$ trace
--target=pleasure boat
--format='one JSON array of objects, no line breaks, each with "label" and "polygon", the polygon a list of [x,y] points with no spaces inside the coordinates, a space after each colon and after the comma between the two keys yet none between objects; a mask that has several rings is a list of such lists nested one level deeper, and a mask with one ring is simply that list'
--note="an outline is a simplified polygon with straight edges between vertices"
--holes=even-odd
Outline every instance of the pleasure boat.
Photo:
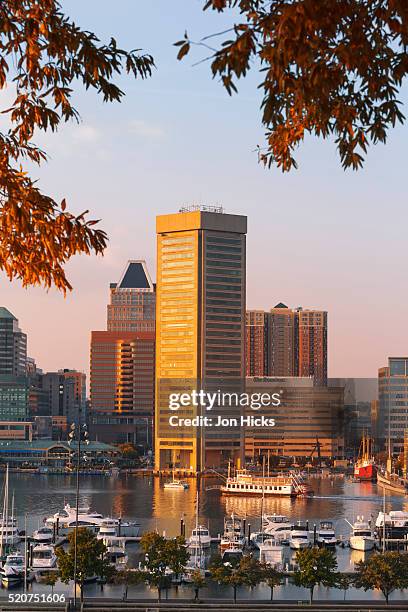
[{"label": "pleasure boat", "polygon": [[263,521],[264,531],[269,534],[275,539],[283,542],[288,540],[293,527],[293,524],[287,516],[281,515],[265,515]]},{"label": "pleasure boat", "polygon": [[189,488],[189,484],[187,482],[180,480],[171,480],[173,481],[165,482],[164,485],[164,489],[177,490],[185,490]]},{"label": "pleasure boat", "polygon": [[57,557],[53,546],[48,544],[39,544],[33,548],[32,555],[32,569],[51,569],[56,567],[57,561]]},{"label": "pleasure boat", "polygon": [[281,570],[283,566],[283,545],[277,541],[272,538],[270,538],[259,544],[259,561],[275,568]]},{"label": "pleasure boat", "polygon": [[107,520],[102,523],[100,527],[97,535],[97,539],[101,539],[105,541],[104,542],[116,537],[117,535],[117,523],[113,520]]},{"label": "pleasure boat", "polygon": [[310,546],[310,542],[309,533],[307,526],[299,524],[293,527],[290,533],[289,540],[289,545],[291,549],[301,549],[306,548]]},{"label": "pleasure boat", "polygon": [[259,549],[260,548],[260,544],[264,543],[265,541],[269,539],[273,539],[276,541],[273,534],[271,534],[265,531],[261,531],[263,532],[255,532],[251,533],[250,540],[250,541],[254,547]]},{"label": "pleasure boat", "polygon": [[17,584],[22,581],[24,573],[24,558],[20,553],[16,552],[15,553],[9,554],[6,558],[6,560],[0,571],[1,580],[3,584],[8,585]]},{"label": "pleasure boat", "polygon": [[363,516],[357,518],[356,522],[352,526],[352,532],[350,536],[349,544],[351,549],[362,551],[369,551],[373,549],[375,545],[375,540],[373,531],[369,523],[365,521]]},{"label": "pleasure boat", "polygon": [[129,560],[125,550],[125,546],[122,540],[118,539],[110,539],[107,543],[105,540],[105,544],[107,547],[106,558],[114,565],[116,570],[119,571],[127,568],[128,560]]},{"label": "pleasure boat", "polygon": [[335,534],[335,530],[333,524],[333,522],[329,521],[320,521],[319,528],[317,532],[317,544],[322,547],[334,547],[337,543],[337,539]]},{"label": "pleasure boat", "polygon": [[21,540],[17,526],[16,519],[12,517],[9,517],[6,522],[0,517],[0,541],[2,541],[3,545],[12,545],[18,544]]},{"label": "pleasure boat", "polygon": [[231,543],[229,547],[225,548],[222,553],[222,560],[223,564],[230,564],[234,565],[240,562],[243,556],[243,551],[240,547],[235,544]]},{"label": "pleasure boat", "polygon": [[385,534],[387,539],[406,539],[408,535],[408,512],[402,511],[391,511],[388,513],[379,512],[375,524],[375,529],[378,535],[384,536],[384,521],[385,519]]},{"label": "pleasure boat", "polygon": [[[134,536],[138,536],[140,529],[140,525],[136,523],[115,518],[105,517],[101,514],[96,512],[91,512],[89,507],[81,507],[78,512],[78,527],[86,527],[98,531],[103,524],[110,523],[115,524],[122,535]],[[63,511],[55,513],[53,516],[46,519],[45,523],[48,527],[52,527],[57,524],[61,529],[73,529],[76,525],[76,508],[66,504]]]},{"label": "pleasure boat", "polygon": [[53,529],[52,529],[48,527],[41,527],[33,532],[32,540],[33,539],[36,543],[49,543],[52,541],[53,537]]},{"label": "pleasure boat", "polygon": [[220,547],[221,551],[231,548],[231,546],[236,547],[242,549],[245,544],[245,537],[243,525],[243,520],[240,518],[233,515],[224,519],[224,532],[221,538]]},{"label": "pleasure boat", "polygon": [[211,544],[211,536],[207,527],[199,525],[193,529],[190,537],[187,543],[189,548],[209,548]]}]

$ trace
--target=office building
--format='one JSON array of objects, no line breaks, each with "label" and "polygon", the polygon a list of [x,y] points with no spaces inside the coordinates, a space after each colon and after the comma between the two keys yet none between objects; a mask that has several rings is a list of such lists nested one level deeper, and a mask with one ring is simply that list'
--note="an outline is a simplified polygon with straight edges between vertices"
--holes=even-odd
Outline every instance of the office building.
[{"label": "office building", "polygon": [[[178,427],[170,427],[169,393],[182,389],[221,388],[240,387],[245,374],[245,270],[247,218],[243,216],[226,214],[220,208],[191,206],[177,213],[157,217],[156,393],[155,444],[156,469],[187,469],[197,473],[203,468],[224,464],[231,458],[242,457],[242,437],[241,427],[232,431],[226,428]],[[182,417],[197,416],[200,409],[190,405],[181,411]],[[236,407],[218,407],[219,411],[237,413]]]},{"label": "office building", "polygon": [[93,331],[91,335],[90,378],[90,425],[93,438],[106,442],[121,443],[129,442],[136,445],[151,446],[154,399],[154,373],[155,337],[154,332],[131,332]]},{"label": "office building", "polygon": [[248,461],[258,462],[260,457],[268,454],[279,457],[315,459],[319,456],[329,458],[343,458],[344,452],[343,417],[344,387],[315,386],[312,378],[292,377],[281,378],[277,377],[253,378],[246,379],[246,392],[253,395],[259,393],[280,393],[281,402],[279,406],[264,406],[255,412],[251,407],[246,408],[245,417],[263,417],[275,419],[275,427],[255,426],[246,426],[244,434],[245,438],[245,456]]},{"label": "office building", "polygon": [[155,287],[150,277],[145,261],[141,260],[139,261],[133,260],[128,262],[118,283],[112,283],[110,286],[110,293],[111,301],[107,308],[107,330],[113,332],[131,332],[138,331],[155,332]]},{"label": "office building", "polygon": [[18,321],[14,315],[4,307],[0,307],[0,421],[6,422],[9,421],[12,426],[15,421],[19,422],[26,421],[28,417],[28,398],[27,359],[27,337],[21,330],[18,325]]},{"label": "office building", "polygon": [[290,309],[284,303],[279,303],[268,312],[256,310],[247,311],[246,318],[247,322],[246,329],[246,376],[275,376],[286,377],[290,376],[311,377],[317,386],[327,384],[327,312],[314,310]]},{"label": "office building", "polygon": [[388,366],[379,369],[378,375],[379,397],[378,414],[377,418],[378,422],[379,443],[382,449],[391,449],[391,453],[396,455],[403,452],[404,442],[404,430],[408,428],[408,357],[388,357]]}]

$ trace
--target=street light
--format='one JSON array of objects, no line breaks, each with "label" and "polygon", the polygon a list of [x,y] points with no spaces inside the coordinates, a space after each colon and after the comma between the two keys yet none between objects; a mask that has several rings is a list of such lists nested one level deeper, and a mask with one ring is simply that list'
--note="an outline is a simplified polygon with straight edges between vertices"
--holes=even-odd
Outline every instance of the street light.
[{"label": "street light", "polygon": [[78,425],[71,423],[70,432],[68,436],[68,443],[71,447],[72,442],[77,441],[77,454],[76,477],[76,515],[74,535],[74,605],[76,610],[77,575],[77,539],[78,527],[79,505],[79,477],[81,453],[81,441],[83,440],[87,446],[89,444],[88,433],[86,423],[81,428],[80,419]]}]

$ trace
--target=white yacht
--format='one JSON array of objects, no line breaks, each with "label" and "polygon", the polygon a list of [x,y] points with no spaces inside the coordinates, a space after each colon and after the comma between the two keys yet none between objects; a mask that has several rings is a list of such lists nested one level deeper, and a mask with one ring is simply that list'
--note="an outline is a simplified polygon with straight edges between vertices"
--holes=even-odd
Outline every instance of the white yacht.
[{"label": "white yacht", "polygon": [[334,547],[337,543],[337,538],[335,532],[334,526],[332,521],[320,521],[319,528],[317,532],[317,544],[322,547]]},{"label": "white yacht", "polygon": [[259,561],[280,570],[283,568],[283,545],[277,541],[272,538],[270,538],[259,544]]},{"label": "white yacht", "polygon": [[245,544],[245,536],[243,526],[243,520],[240,518],[233,515],[224,519],[224,532],[221,538],[220,547],[221,551],[235,547],[242,549]]},{"label": "white yacht", "polygon": [[[98,531],[103,524],[108,522],[114,524],[121,529],[122,535],[137,536],[140,530],[140,525],[136,523],[115,518],[105,517],[101,514],[93,511],[91,512],[89,507],[81,507],[78,512],[78,527],[87,527]],[[45,522],[47,526],[52,528],[54,524],[58,524],[60,529],[73,529],[76,525],[76,508],[66,504],[63,511],[55,513],[52,517],[47,518]]]},{"label": "white yacht", "polygon": [[226,563],[230,564],[232,563],[234,564],[238,562],[242,559],[243,555],[243,551],[241,547],[240,547],[235,544],[230,544],[230,546],[226,548],[222,551],[222,561],[225,565]]},{"label": "white yacht", "polygon": [[117,523],[113,520],[106,520],[100,525],[99,530],[97,535],[97,539],[103,539],[105,543],[111,539],[117,537]]},{"label": "white yacht", "polygon": [[187,482],[180,480],[171,480],[173,481],[165,482],[164,485],[164,489],[177,490],[185,490],[189,488],[189,484]]},{"label": "white yacht", "polygon": [[287,516],[274,514],[276,515],[264,515],[263,521],[264,529],[265,533],[270,534],[273,538],[282,542],[288,540],[293,527],[293,524]]},{"label": "white yacht", "polygon": [[32,555],[32,569],[51,569],[56,567],[57,561],[57,557],[53,546],[48,544],[39,544],[33,548]]},{"label": "white yacht", "polygon": [[32,539],[37,543],[51,543],[51,542],[53,538],[53,529],[52,529],[48,527],[41,527],[33,532],[33,534]]},{"label": "white yacht", "polygon": [[251,533],[250,540],[252,544],[255,548],[260,548],[260,544],[264,543],[266,540],[271,539],[277,541],[279,540],[275,540],[274,535],[264,531],[262,532],[255,532]]},{"label": "white yacht", "polygon": [[309,547],[310,545],[309,531],[308,531],[307,527],[300,524],[293,526],[293,527],[290,533],[289,540],[289,545],[291,549],[301,549]]},{"label": "white yacht", "polygon": [[5,545],[13,545],[18,544],[21,540],[17,526],[16,519],[10,516],[6,521],[0,518],[0,541]]},{"label": "white yacht", "polygon": [[6,585],[16,584],[22,581],[24,573],[24,558],[20,553],[16,552],[7,556],[4,564],[0,570],[0,574],[2,583]]},{"label": "white yacht", "polygon": [[190,537],[187,543],[189,548],[209,548],[211,544],[211,536],[208,528],[200,525],[193,529]]},{"label": "white yacht", "polygon": [[362,516],[357,518],[356,522],[352,526],[352,531],[349,543],[351,548],[355,550],[364,551],[368,551],[373,549],[375,545],[375,540],[372,528],[371,527],[368,522],[364,521],[364,517]]}]

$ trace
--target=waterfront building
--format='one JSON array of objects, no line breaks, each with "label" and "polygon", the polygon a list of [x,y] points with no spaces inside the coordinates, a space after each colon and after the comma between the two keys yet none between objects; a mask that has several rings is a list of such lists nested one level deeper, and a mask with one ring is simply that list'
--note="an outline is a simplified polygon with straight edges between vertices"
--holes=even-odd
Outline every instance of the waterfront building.
[{"label": "waterfront building", "polygon": [[[169,426],[169,417],[173,414],[169,407],[169,392],[184,389],[242,387],[245,373],[245,328],[246,240],[247,220],[244,216],[225,214],[221,208],[193,206],[181,209],[179,213],[159,216],[157,221],[156,391],[155,428],[155,469],[185,469],[197,472],[204,468],[226,463],[229,458],[238,459],[242,454],[242,432],[240,427],[234,429],[224,428],[176,427]],[[184,417],[193,417],[199,415],[199,408],[190,405],[178,413]],[[237,407],[228,407],[223,414],[237,414]]]},{"label": "waterfront building", "polygon": [[127,264],[118,283],[111,283],[110,288],[110,295],[111,299],[110,303],[107,307],[107,330],[113,332],[131,332],[138,331],[155,332],[155,286],[152,281],[147,268],[146,262],[142,260],[130,260]]},{"label": "waterfront building", "polygon": [[300,307],[295,309],[288,308],[284,303],[280,302],[268,312],[257,310],[247,311],[246,322],[246,376],[278,376],[282,377],[293,376],[313,378],[315,385],[327,385],[327,311],[304,309]]},{"label": "waterfront building", "polygon": [[247,394],[279,393],[281,401],[279,406],[265,406],[255,411],[249,407],[245,410],[245,417],[275,419],[275,427],[270,427],[263,425],[245,425],[245,456],[248,461],[257,461],[264,455],[283,457],[309,458],[312,456],[317,459],[319,445],[321,457],[342,458],[344,454],[343,419],[344,387],[315,386],[311,377],[247,377],[246,382],[246,390]]},{"label": "waterfront building", "polygon": [[[0,463],[8,463],[10,467],[18,467],[22,465],[33,467],[64,468],[73,461],[75,462],[75,456],[76,448],[75,444],[70,446],[68,442],[45,439],[40,440],[20,440],[4,441],[0,440]],[[96,441],[90,441],[88,445],[81,447],[81,454],[86,455],[88,459],[93,465],[98,463],[102,466],[106,466],[108,461],[113,461],[120,456],[120,452],[116,447]]]},{"label": "waterfront building", "polygon": [[153,408],[154,404],[154,372],[155,332],[130,332],[92,331],[91,336],[90,377],[90,427],[93,437],[106,442],[119,443],[129,442],[137,445],[141,444],[147,446],[151,446]]},{"label": "waterfront building", "polygon": [[0,421],[0,440],[32,440],[33,436],[33,424],[30,422],[14,421]]},{"label": "waterfront building", "polygon": [[408,357],[388,357],[388,366],[380,368],[378,372],[379,401],[378,412],[378,420],[379,442],[382,449],[388,449],[388,438],[390,441],[391,447],[391,453],[396,455],[403,452],[404,444],[404,430],[408,428]]}]

